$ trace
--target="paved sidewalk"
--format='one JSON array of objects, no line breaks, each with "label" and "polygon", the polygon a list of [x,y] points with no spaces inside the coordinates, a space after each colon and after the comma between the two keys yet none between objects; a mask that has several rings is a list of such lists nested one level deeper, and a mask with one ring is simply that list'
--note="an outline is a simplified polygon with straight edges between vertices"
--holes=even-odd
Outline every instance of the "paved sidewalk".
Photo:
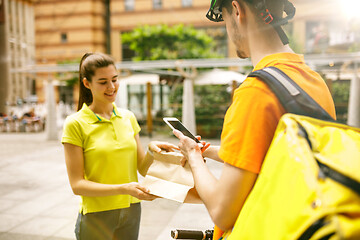
[{"label": "paved sidewalk", "polygon": [[[46,141],[46,133],[0,133],[0,240],[66,240],[75,239],[73,232],[78,209],[79,197],[73,195],[68,182],[64,160],[63,148],[59,141]],[[139,240],[170,240],[170,230],[178,228],[207,230],[211,229],[213,225],[203,205],[191,204],[181,204],[173,201],[162,199],[158,199],[151,202],[142,202],[142,216]],[[219,176],[222,165],[212,161],[206,161],[214,175]],[[176,139],[172,137],[156,136],[152,140],[165,140],[170,142],[177,143]],[[151,140],[147,137],[140,137],[144,147]],[[219,141],[210,140],[215,146]]]}]

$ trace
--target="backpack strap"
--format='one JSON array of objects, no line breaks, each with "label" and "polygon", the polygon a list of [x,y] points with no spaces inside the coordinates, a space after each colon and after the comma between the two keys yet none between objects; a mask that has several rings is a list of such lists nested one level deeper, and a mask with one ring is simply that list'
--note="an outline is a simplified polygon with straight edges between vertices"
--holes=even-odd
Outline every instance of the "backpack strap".
[{"label": "backpack strap", "polygon": [[267,84],[272,91],[277,97],[284,108],[288,113],[303,115],[319,119],[330,121],[335,121],[314,99],[310,96],[297,84],[288,76],[282,71],[275,67],[268,67],[252,72],[247,77],[256,77],[260,79]]}]

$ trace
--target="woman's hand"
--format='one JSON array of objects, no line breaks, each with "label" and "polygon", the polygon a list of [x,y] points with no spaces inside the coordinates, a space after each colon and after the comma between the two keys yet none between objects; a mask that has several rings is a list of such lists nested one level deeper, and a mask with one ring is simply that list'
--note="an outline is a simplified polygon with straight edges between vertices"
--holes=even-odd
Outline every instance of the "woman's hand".
[{"label": "woman's hand", "polygon": [[151,201],[157,198],[156,196],[149,193],[150,191],[150,190],[136,182],[132,182],[124,185],[125,188],[127,193],[128,194],[141,200]]},{"label": "woman's hand", "polygon": [[155,141],[151,141],[148,145],[148,147],[151,151],[159,153],[161,150],[165,150],[167,152],[171,152],[175,150],[175,149],[178,150],[180,149],[175,145],[167,142]]}]

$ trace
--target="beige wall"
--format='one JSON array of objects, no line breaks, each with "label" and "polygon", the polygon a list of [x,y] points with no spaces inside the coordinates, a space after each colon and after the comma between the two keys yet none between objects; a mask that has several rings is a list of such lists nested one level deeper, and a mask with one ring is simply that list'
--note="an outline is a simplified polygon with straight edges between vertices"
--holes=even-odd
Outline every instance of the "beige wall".
[{"label": "beige wall", "polygon": [[[36,5],[35,9],[36,29],[36,58],[38,63],[56,63],[57,61],[79,59],[85,52],[96,51],[105,52],[105,38],[104,31],[105,21],[103,16],[104,8],[103,1],[81,0],[76,1],[64,0],[50,0],[46,1],[39,1]],[[62,42],[61,34],[67,34],[67,42]]]},{"label": "beige wall", "polygon": [[[38,1],[35,8],[36,16],[36,34],[37,54],[38,60],[45,58],[53,59],[57,58],[57,52],[65,52],[66,55],[61,58],[70,58],[74,56],[75,52],[101,50],[105,50],[104,18],[102,16],[104,9],[103,1],[99,0],[80,0],[76,1],[70,0],[46,0],[44,1]],[[118,52],[121,52],[120,39],[120,32],[128,31],[142,24],[151,24],[149,25],[164,23],[171,25],[181,23],[193,25],[197,27],[214,26],[223,26],[223,23],[213,23],[206,19],[205,15],[209,7],[209,0],[193,0],[192,7],[181,7],[181,0],[163,0],[163,5],[161,9],[153,9],[153,0],[135,0],[135,9],[132,11],[125,11],[124,4],[124,0],[111,0],[111,25],[112,31],[111,35],[112,49],[116,59],[122,59]],[[305,37],[304,33],[307,20],[318,20],[331,17],[336,17],[343,18],[344,16],[339,13],[338,1],[320,0],[293,0],[297,10],[293,25],[294,34],[300,45],[304,45]],[[67,33],[68,37],[68,44],[61,43],[60,33]],[[55,54],[50,58],[52,52]],[[229,49],[233,48],[229,45]]]},{"label": "beige wall", "polygon": [[[73,59],[79,59],[85,52],[94,51],[105,52],[105,22],[103,17],[104,7],[104,1],[100,0],[42,0],[36,2],[35,7],[36,33],[36,59],[37,63],[55,63],[60,60]],[[193,0],[192,7],[181,7],[181,0],[163,0],[163,5],[161,9],[153,9],[153,0],[135,0],[135,9],[132,11],[125,11],[124,0],[111,0],[111,54],[117,61],[121,61],[121,39],[120,33],[131,30],[139,25],[146,24],[150,25],[164,23],[171,25],[182,23],[192,25],[196,27],[209,27],[224,26],[224,23],[214,23],[209,21],[205,16],[210,4],[210,0]],[[336,18],[342,19],[346,17],[340,12],[337,4],[342,1],[332,0],[292,0],[296,6],[297,10],[293,24],[293,29],[294,35],[301,48],[304,49],[305,43],[305,39],[306,21],[310,20],[314,21],[323,19]],[[232,43],[228,43],[228,57],[236,57],[236,53],[235,48]],[[61,41],[61,33],[67,33],[68,43],[62,43]]]},{"label": "beige wall", "polygon": [[154,24],[165,23],[171,25],[180,23],[187,24],[191,24],[195,26],[212,25],[206,18],[205,15],[209,7],[209,0],[194,0],[192,7],[181,7],[181,0],[163,0],[163,7],[160,9],[153,9],[152,0],[135,1],[135,11],[125,11],[124,6],[124,0],[113,0],[111,4],[112,14],[113,18],[112,25],[112,29],[126,30],[130,30],[140,24]]},{"label": "beige wall", "polygon": [[[36,34],[36,59],[38,63],[54,63],[59,60],[77,58],[84,52],[93,51],[105,51],[105,21],[103,17],[104,7],[104,2],[100,0],[45,0],[43,1],[38,1],[35,6]],[[121,60],[121,44],[120,33],[123,31],[128,31],[142,24],[151,24],[149,25],[164,23],[171,25],[181,23],[193,25],[197,27],[223,25],[222,23],[216,24],[211,22],[206,19],[205,15],[209,5],[209,0],[193,0],[193,7],[182,7],[181,0],[163,0],[163,5],[161,9],[153,10],[153,0],[135,0],[135,7],[134,11],[125,11],[124,4],[124,0],[111,0],[111,44],[112,54],[117,60]],[[61,43],[61,33],[67,33],[67,43]]]}]

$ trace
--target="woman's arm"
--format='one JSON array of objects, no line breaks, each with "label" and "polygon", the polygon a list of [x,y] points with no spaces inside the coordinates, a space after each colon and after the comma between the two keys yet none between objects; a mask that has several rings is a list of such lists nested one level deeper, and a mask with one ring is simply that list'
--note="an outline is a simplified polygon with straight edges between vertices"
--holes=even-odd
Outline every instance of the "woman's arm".
[{"label": "woman's arm", "polygon": [[139,173],[143,176],[145,176],[147,171],[153,160],[152,155],[149,156],[149,153],[145,153],[145,152],[141,143],[140,139],[139,134],[136,134],[135,137],[136,142],[137,146],[137,169]]},{"label": "woman's arm", "polygon": [[66,166],[70,184],[73,191],[75,195],[88,196],[92,197],[107,196],[123,194],[127,194],[135,197],[142,200],[152,200],[156,198],[148,193],[150,191],[136,182],[133,182],[125,184],[106,184],[98,183],[84,179],[84,163],[83,150],[81,147],[73,145],[74,144],[64,143],[65,156]]}]

